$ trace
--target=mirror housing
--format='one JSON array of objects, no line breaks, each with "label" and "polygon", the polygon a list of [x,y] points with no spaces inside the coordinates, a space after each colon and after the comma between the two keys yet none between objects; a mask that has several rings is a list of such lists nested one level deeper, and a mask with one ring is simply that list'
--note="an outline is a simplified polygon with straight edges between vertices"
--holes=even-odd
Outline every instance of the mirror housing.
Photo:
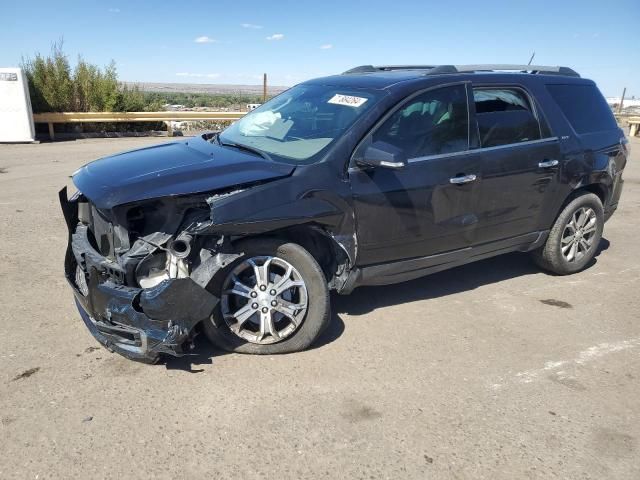
[{"label": "mirror housing", "polygon": [[376,141],[369,145],[365,150],[362,158],[357,161],[358,164],[369,166],[396,169],[404,168],[407,164],[407,159],[404,151],[388,143],[381,141]]}]

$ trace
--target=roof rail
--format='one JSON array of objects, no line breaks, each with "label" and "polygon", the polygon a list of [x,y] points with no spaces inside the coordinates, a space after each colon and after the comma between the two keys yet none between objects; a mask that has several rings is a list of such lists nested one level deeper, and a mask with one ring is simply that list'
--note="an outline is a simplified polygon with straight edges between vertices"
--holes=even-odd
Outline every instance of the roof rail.
[{"label": "roof rail", "polygon": [[361,73],[374,72],[385,71],[408,70],[429,70],[437,67],[433,65],[386,65],[382,66],[364,65],[361,66],[357,66],[342,73],[344,74]]},{"label": "roof rail", "polygon": [[523,73],[546,74],[552,74],[578,77],[580,76],[577,72],[570,68],[561,66],[545,66],[535,65],[513,64],[479,64],[477,65],[458,65],[452,66],[460,73],[467,72],[518,71]]},{"label": "roof rail", "polygon": [[513,71],[524,73],[561,75],[565,76],[580,77],[578,73],[569,67],[557,66],[523,65],[517,64],[479,64],[477,65],[394,65],[381,66],[365,65],[356,67],[346,71],[344,74],[367,73],[386,71],[411,70],[427,70],[427,75],[482,72]]}]

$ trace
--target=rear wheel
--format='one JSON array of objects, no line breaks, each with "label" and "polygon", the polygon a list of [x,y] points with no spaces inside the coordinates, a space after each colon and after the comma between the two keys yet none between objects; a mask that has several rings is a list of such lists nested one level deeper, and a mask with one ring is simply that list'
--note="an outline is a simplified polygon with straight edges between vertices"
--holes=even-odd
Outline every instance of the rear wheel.
[{"label": "rear wheel", "polygon": [[237,250],[244,252],[243,256],[220,273],[208,288],[221,299],[211,319],[204,322],[205,333],[213,343],[226,350],[240,353],[267,354],[287,353],[305,349],[313,343],[328,324],[330,317],[330,307],[327,283],[320,267],[312,256],[302,246],[273,239],[257,239],[238,243]]},{"label": "rear wheel", "polygon": [[601,239],[604,223],[604,215],[601,200],[593,193],[584,193],[572,200],[563,210],[558,217],[551,230],[548,238],[544,246],[534,253],[534,258],[539,266],[554,273],[561,275],[575,273],[585,268],[594,257]]}]

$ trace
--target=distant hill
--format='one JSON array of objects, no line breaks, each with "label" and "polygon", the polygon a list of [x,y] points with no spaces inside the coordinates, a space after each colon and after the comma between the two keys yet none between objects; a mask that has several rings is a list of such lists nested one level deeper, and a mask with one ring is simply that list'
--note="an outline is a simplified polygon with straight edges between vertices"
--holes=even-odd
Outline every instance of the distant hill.
[{"label": "distant hill", "polygon": [[[263,85],[246,85],[224,84],[199,84],[177,83],[138,82],[121,82],[130,87],[136,85],[144,91],[149,92],[180,93],[194,93],[217,94],[261,94],[263,90]],[[276,95],[289,88],[284,86],[268,86],[268,95]]]}]

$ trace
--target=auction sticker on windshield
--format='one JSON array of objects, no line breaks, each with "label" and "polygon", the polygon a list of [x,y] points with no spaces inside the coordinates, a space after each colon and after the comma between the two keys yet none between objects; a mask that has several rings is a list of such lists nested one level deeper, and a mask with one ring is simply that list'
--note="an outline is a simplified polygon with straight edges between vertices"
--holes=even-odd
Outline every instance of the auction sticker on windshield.
[{"label": "auction sticker on windshield", "polygon": [[346,95],[340,94],[336,94],[327,102],[332,104],[348,106],[356,108],[364,104],[367,100],[367,98]]}]

